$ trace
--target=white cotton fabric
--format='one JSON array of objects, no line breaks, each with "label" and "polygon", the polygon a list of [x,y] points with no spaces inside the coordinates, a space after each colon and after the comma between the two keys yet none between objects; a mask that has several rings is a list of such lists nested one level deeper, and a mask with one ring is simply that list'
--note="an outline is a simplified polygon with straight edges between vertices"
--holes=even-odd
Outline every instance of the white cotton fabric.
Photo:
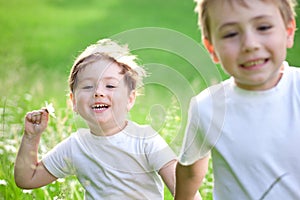
[{"label": "white cotton fabric", "polygon": [[184,165],[189,165],[211,153],[215,180],[214,185],[214,200],[232,200],[236,199],[251,200],[257,200],[262,199],[267,200],[300,199],[300,84],[300,68],[289,67],[286,61],[282,78],[275,87],[266,91],[248,91],[238,88],[232,79],[227,80],[220,84],[207,89],[192,99],[189,114],[189,120],[179,162]]},{"label": "white cotton fabric", "polygon": [[89,129],[81,129],[59,144],[44,157],[42,161],[51,174],[58,178],[62,178],[71,175],[76,175],[82,185],[86,189],[85,199],[103,199],[107,200],[114,199],[120,200],[145,199],[163,199],[164,191],[164,185],[158,172],[164,165],[177,158],[176,156],[162,137],[149,126],[142,126],[130,121],[124,130],[112,136],[96,136],[90,133]]}]

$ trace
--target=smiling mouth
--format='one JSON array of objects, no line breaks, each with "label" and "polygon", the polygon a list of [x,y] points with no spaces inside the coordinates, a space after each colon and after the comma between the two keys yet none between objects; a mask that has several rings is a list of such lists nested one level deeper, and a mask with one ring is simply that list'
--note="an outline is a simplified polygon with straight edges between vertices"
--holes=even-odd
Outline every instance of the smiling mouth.
[{"label": "smiling mouth", "polygon": [[110,106],[106,104],[96,104],[92,106],[92,109],[97,111],[101,111],[109,108]]},{"label": "smiling mouth", "polygon": [[249,68],[258,66],[263,64],[267,62],[269,60],[267,59],[258,59],[260,60],[250,61],[243,64],[241,64],[241,67],[245,68]]}]

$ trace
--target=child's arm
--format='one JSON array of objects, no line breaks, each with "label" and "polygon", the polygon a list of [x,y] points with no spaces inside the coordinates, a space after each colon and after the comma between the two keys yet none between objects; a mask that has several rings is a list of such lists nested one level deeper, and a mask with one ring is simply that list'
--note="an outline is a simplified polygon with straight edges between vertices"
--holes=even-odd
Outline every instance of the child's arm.
[{"label": "child's arm", "polygon": [[175,200],[186,200],[201,199],[200,195],[197,192],[202,182],[202,181],[206,174],[208,167],[209,156],[206,157],[201,159],[197,161],[193,164],[188,166],[184,166],[179,163],[177,164],[176,171],[176,185]]},{"label": "child's arm", "polygon": [[159,171],[159,173],[172,195],[173,196],[174,196],[175,188],[175,171],[177,160],[172,160],[163,166]]},{"label": "child's arm", "polygon": [[44,109],[41,110],[30,112],[26,114],[25,121],[25,128],[24,133],[20,147],[17,156],[15,164],[14,175],[15,181],[18,187],[26,189],[30,189],[40,187],[48,184],[52,182],[58,178],[49,173],[42,163],[43,162],[38,162],[38,147],[40,139],[42,132],[46,129],[48,122],[48,112]]}]

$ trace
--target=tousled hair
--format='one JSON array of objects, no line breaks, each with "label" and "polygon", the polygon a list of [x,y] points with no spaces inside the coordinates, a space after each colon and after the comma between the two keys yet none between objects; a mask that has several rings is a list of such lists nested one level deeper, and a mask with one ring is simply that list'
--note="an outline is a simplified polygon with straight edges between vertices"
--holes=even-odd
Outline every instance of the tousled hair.
[{"label": "tousled hair", "polygon": [[[211,42],[210,29],[210,25],[208,9],[211,5],[212,4],[216,3],[220,3],[220,0],[194,0],[197,4],[195,8],[195,10],[198,14],[198,21],[199,29],[200,27],[202,33],[202,37],[207,39]],[[269,1],[275,3],[278,7],[282,16],[284,22],[286,26],[294,19],[296,15],[295,8],[297,4],[297,0],[260,0],[265,2]],[[236,2],[242,5],[247,7],[247,5],[252,2],[251,1],[245,0],[226,0],[226,3],[228,3],[232,4]]]},{"label": "tousled hair", "polygon": [[[70,90],[73,93],[76,87],[78,73],[84,69],[89,65],[100,60],[107,60],[117,64],[121,69],[120,74],[124,74],[124,81],[130,91],[134,90],[142,85],[142,79],[146,76],[146,72],[142,67],[137,64],[136,60],[136,56],[131,54],[129,50],[127,45],[120,45],[116,42],[109,39],[103,39],[94,44],[88,46],[75,60],[70,72],[68,81]],[[101,67],[106,67],[104,66],[98,66]]]}]

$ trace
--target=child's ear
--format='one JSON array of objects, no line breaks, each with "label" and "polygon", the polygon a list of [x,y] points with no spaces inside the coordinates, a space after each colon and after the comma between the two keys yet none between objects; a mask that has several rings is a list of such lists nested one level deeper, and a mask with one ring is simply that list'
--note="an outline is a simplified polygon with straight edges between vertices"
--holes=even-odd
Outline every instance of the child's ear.
[{"label": "child's ear", "polygon": [[210,54],[213,61],[213,62],[218,63],[219,63],[219,60],[214,50],[214,48],[212,44],[211,43],[208,38],[203,37],[202,40],[203,43],[205,47]]},{"label": "child's ear", "polygon": [[70,94],[70,99],[72,103],[74,113],[75,112],[77,112],[76,101],[73,93],[71,91]]},{"label": "child's ear", "polygon": [[294,18],[293,20],[291,20],[287,26],[287,48],[292,48],[294,43],[294,37],[296,29],[296,23]]},{"label": "child's ear", "polygon": [[127,109],[128,113],[134,105],[136,97],[136,91],[134,90],[132,90],[129,95],[128,100]]}]

